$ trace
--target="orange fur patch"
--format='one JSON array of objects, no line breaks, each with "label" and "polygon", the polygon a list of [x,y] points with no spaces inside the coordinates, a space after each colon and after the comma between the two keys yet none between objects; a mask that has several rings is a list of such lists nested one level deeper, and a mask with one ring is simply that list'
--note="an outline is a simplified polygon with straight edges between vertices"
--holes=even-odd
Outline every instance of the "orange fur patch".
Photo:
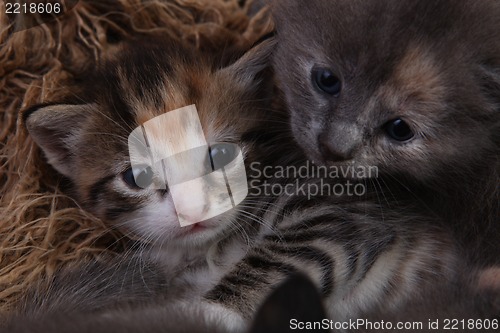
[{"label": "orange fur patch", "polygon": [[431,52],[420,46],[413,46],[408,49],[404,57],[400,62],[393,75],[394,85],[403,91],[406,95],[423,102],[429,102],[440,101],[445,93],[443,82],[440,73],[440,69],[433,57]]}]

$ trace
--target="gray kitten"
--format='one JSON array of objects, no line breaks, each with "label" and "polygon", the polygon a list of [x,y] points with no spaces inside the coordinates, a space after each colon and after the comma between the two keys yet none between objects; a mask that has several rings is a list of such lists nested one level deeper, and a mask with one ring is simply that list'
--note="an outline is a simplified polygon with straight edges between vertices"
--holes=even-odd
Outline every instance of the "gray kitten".
[{"label": "gray kitten", "polygon": [[498,263],[499,210],[500,101],[500,1],[451,0],[313,1],[286,0],[274,2],[273,11],[277,26],[278,45],[274,58],[274,69],[291,115],[291,127],[296,140],[310,158],[320,164],[346,168],[378,166],[379,178],[372,181],[389,200],[393,197],[400,201],[407,199],[420,202],[422,211],[427,210],[448,222],[470,253],[474,262]]}]

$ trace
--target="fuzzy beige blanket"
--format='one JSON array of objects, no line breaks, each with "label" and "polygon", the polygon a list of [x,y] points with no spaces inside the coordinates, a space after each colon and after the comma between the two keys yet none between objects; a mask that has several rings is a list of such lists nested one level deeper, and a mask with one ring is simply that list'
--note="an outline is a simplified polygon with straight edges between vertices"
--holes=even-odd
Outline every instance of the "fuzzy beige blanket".
[{"label": "fuzzy beige blanket", "polygon": [[76,6],[63,16],[52,22],[14,33],[13,21],[7,17],[0,2],[0,289],[0,311],[12,310],[30,285],[50,276],[58,269],[108,252],[115,253],[123,250],[123,243],[119,235],[110,232],[101,221],[82,210],[58,189],[53,170],[47,165],[39,150],[33,143],[18,120],[19,111],[34,104],[56,99],[64,93],[66,83],[84,74],[88,69],[114,52],[121,40],[134,36],[162,34],[187,40],[199,47],[209,44],[216,47],[231,43],[246,47],[273,28],[265,8],[250,16],[250,1],[221,0],[80,0]]}]

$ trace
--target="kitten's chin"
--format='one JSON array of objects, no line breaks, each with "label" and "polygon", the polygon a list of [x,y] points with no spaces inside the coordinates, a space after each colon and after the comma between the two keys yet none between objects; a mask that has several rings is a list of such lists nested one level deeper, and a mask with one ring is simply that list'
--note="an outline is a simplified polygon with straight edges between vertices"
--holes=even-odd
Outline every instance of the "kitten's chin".
[{"label": "kitten's chin", "polygon": [[222,237],[224,228],[225,221],[218,218],[214,218],[188,225],[180,228],[180,229],[173,238],[172,241],[173,242],[186,245],[202,246],[208,244],[212,244],[217,241]]}]

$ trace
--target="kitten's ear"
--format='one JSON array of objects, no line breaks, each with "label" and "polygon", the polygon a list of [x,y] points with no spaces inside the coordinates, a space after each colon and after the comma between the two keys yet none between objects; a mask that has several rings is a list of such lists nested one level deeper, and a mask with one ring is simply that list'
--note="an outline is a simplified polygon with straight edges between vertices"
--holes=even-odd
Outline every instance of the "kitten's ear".
[{"label": "kitten's ear", "polygon": [[27,130],[35,142],[42,150],[47,158],[49,163],[59,172],[64,175],[71,178],[72,168],[72,158],[76,152],[74,152],[75,146],[81,132],[80,130],[89,114],[92,107],[86,104],[82,105],[57,104],[55,105],[38,105],[26,110],[22,114],[22,118]]},{"label": "kitten's ear", "polygon": [[[296,274],[289,278],[272,292],[260,307],[256,315],[250,330],[248,333],[269,333],[296,332],[298,327],[293,326],[300,322],[320,322],[327,317],[322,301],[322,299],[317,289],[310,279],[301,274]],[[314,331],[325,332],[330,332],[322,329]]]},{"label": "kitten's ear", "polygon": [[274,38],[268,38],[253,47],[249,50],[233,64],[221,70],[222,73],[227,73],[246,86],[254,84],[256,80],[258,80],[263,72],[270,67],[270,60],[275,44]]}]

